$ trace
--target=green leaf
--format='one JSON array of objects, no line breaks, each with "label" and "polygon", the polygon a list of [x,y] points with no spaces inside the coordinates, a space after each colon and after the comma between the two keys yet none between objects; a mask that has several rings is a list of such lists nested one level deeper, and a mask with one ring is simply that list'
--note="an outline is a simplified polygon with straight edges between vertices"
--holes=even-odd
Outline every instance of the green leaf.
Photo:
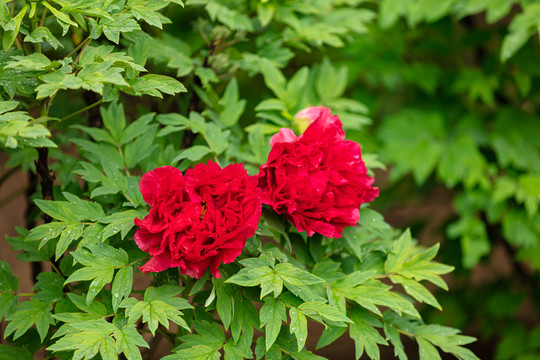
[{"label": "green leaf", "polygon": [[213,123],[209,123],[204,133],[206,139],[210,148],[211,148],[212,152],[218,155],[225,151],[228,145],[228,139],[230,134],[230,130],[222,131],[219,126]]},{"label": "green leaf", "polygon": [[57,261],[61,257],[68,248],[72,242],[82,236],[84,227],[83,223],[68,223],[66,227],[62,231],[61,235],[56,247],[55,258]]},{"label": "green leaf", "polygon": [[15,101],[0,101],[0,115],[13,110],[18,107],[19,102]]},{"label": "green leaf", "polygon": [[262,3],[262,2],[257,4],[257,16],[261,25],[261,26],[266,27],[271,21],[274,16],[276,8],[275,4],[271,3]]},{"label": "green leaf", "polygon": [[142,135],[147,131],[147,127],[152,119],[154,118],[155,114],[153,113],[150,113],[143,115],[136,120],[132,123],[128,125],[122,133],[120,140],[120,144],[123,145],[128,143],[134,139]]},{"label": "green leaf", "polygon": [[0,360],[31,360],[33,359],[32,355],[28,349],[8,345],[0,344]]},{"label": "green leaf", "polygon": [[280,331],[282,324],[282,322],[287,320],[287,316],[286,312],[285,305],[282,301],[268,297],[264,299],[264,304],[260,311],[260,319],[261,327],[265,325],[265,338],[266,350],[268,351],[275,341]]},{"label": "green leaf", "polygon": [[220,353],[214,349],[206,345],[199,344],[189,348],[179,350],[176,354],[165,356],[162,360],[216,360],[220,360]]},{"label": "green leaf", "polygon": [[11,50],[9,51],[0,51],[0,88],[4,90],[9,98],[13,98],[17,94],[30,95],[34,94],[34,90],[38,84],[37,77],[41,72],[32,71],[21,69],[4,69],[4,66],[11,60],[11,56],[17,55],[21,55],[23,51],[17,50]]},{"label": "green leaf", "polygon": [[291,353],[291,356],[296,360],[322,360],[327,359],[323,357],[312,353],[311,351],[304,351],[302,352],[297,352]]},{"label": "green leaf", "polygon": [[47,348],[50,352],[74,350],[73,359],[93,358],[98,352],[108,355],[111,351],[111,347],[116,351],[116,344],[112,343],[110,337],[117,327],[103,319],[92,320],[70,323],[67,334],[58,340],[52,345]]},{"label": "green leaf", "polygon": [[3,39],[3,50],[6,51],[11,47],[15,40],[19,32],[20,27],[23,19],[30,5],[25,4],[22,8],[17,15],[12,18],[3,26],[4,30]]},{"label": "green leaf", "polygon": [[312,285],[324,282],[324,280],[306,271],[294,266],[289,263],[280,263],[275,266],[275,271],[277,275],[279,275],[284,282],[294,285]]},{"label": "green leaf", "polygon": [[149,346],[146,342],[142,336],[136,329],[134,325],[125,325],[120,329],[114,330],[114,336],[116,340],[117,347],[119,352],[123,352],[127,359],[142,360],[141,352],[139,351],[138,346],[148,348]]},{"label": "green leaf", "polygon": [[17,303],[18,298],[16,294],[8,292],[0,292],[0,319],[1,321],[2,317],[7,316],[11,314],[15,311]]},{"label": "green leaf", "polygon": [[104,244],[98,245],[86,245],[93,252],[91,253],[85,250],[79,250],[71,253],[75,260],[84,265],[84,267],[72,273],[65,282],[65,284],[77,281],[87,281],[92,280],[88,292],[85,304],[89,305],[102,288],[113,279],[114,269],[122,267],[128,263],[128,257],[126,252],[122,249],[117,249]]},{"label": "green leaf", "polygon": [[27,56],[12,56],[13,61],[9,62],[4,68],[21,68],[29,70],[48,70],[58,62],[53,63],[44,55],[40,53],[33,53]]},{"label": "green leaf", "polygon": [[28,241],[34,241],[41,240],[40,245],[39,243],[39,248],[43,247],[48,241],[57,237],[58,237],[67,225],[67,223],[63,222],[51,222],[53,223],[44,224],[39,226],[32,229],[28,235],[25,240]]},{"label": "green leaf", "polygon": [[353,311],[351,316],[354,322],[350,325],[350,337],[355,341],[356,359],[359,359],[365,351],[370,358],[378,360],[380,359],[379,349],[377,344],[388,345],[387,342],[369,322],[363,319],[361,311]]},{"label": "green leaf", "polygon": [[131,32],[135,30],[140,30],[140,27],[135,20],[131,18],[131,14],[127,13],[109,13],[110,18],[102,18],[99,25],[90,23],[94,26],[95,31],[94,32],[93,38],[98,38],[102,31],[105,36],[111,41],[116,44],[119,44],[120,33],[125,32]]},{"label": "green leaf", "polygon": [[55,303],[61,300],[64,296],[63,291],[63,286],[64,280],[61,276],[56,273],[50,272],[41,272],[37,277],[37,283],[35,284],[33,289],[37,292],[33,297],[33,299],[38,300],[46,304],[50,304]]},{"label": "green leaf", "polygon": [[220,103],[224,108],[219,115],[221,121],[224,127],[230,127],[236,124],[244,111],[246,104],[246,100],[239,100],[239,96],[238,83],[236,78],[232,78],[228,84],[222,97]]},{"label": "green leaf", "polygon": [[112,301],[113,312],[114,311],[116,312],[123,298],[127,298],[131,293],[133,282],[133,269],[130,265],[125,267],[123,267],[117,272],[111,287]]},{"label": "green leaf", "polygon": [[285,88],[286,84],[286,79],[276,65],[272,62],[266,59],[262,59],[260,63],[260,70],[264,78],[265,83],[273,92],[279,99],[286,101],[286,92]]},{"label": "green leaf", "polygon": [[338,69],[334,68],[328,58],[324,58],[318,73],[316,84],[316,89],[323,103],[328,103],[335,99],[340,97],[344,92],[346,88],[348,77],[348,69],[345,65]]},{"label": "green leaf", "polygon": [[316,349],[319,349],[328,345],[332,343],[344,334],[347,329],[347,327],[346,327],[329,326],[324,329],[322,334],[318,341],[317,346],[316,344]]},{"label": "green leaf", "polygon": [[35,324],[42,343],[47,335],[50,326],[55,324],[54,320],[51,315],[51,310],[50,305],[47,304],[38,300],[32,299],[32,300],[23,302],[18,305],[15,312],[10,315],[5,319],[9,322],[5,330],[4,336],[8,336],[15,331],[13,338],[16,339],[23,335],[31,326]]},{"label": "green leaf", "polygon": [[229,339],[223,348],[225,353],[225,360],[232,360],[248,358],[249,359],[254,358],[250,347],[252,343],[248,343],[245,341],[240,341],[235,344],[233,340]]},{"label": "green leaf", "polygon": [[75,209],[83,214],[77,217],[82,220],[98,221],[105,217],[103,209],[98,203],[80,199],[80,198],[74,195],[67,192],[62,192],[62,194],[71,204],[69,209]]},{"label": "green leaf", "polygon": [[231,9],[217,2],[210,2],[206,5],[206,9],[210,17],[213,21],[216,19],[228,27],[232,30],[248,31],[253,31],[253,27],[250,18],[245,14]]},{"label": "green leaf", "polygon": [[418,301],[420,302],[424,302],[440,310],[443,310],[439,303],[436,299],[424,286],[417,282],[398,275],[391,275],[390,279],[395,283],[401,284],[407,293]]},{"label": "green leaf", "polygon": [[127,235],[134,225],[134,219],[138,217],[142,217],[144,214],[139,210],[125,210],[127,211],[117,212],[110,215],[101,219],[100,223],[108,224],[103,231],[101,240],[104,241],[114,235],[120,233],[122,240]]},{"label": "green leaf", "polygon": [[136,5],[131,7],[131,11],[137,20],[143,20],[150,25],[157,27],[162,30],[162,24],[160,18],[156,12],[145,6],[141,4]]},{"label": "green leaf", "polygon": [[308,331],[307,328],[307,320],[303,313],[296,308],[292,307],[289,311],[289,315],[291,320],[290,323],[290,334],[294,333],[296,337],[297,341],[298,351],[300,351],[305,345],[307,338]]},{"label": "green leaf", "polygon": [[149,74],[133,79],[128,79],[129,87],[124,87],[120,89],[128,94],[137,96],[148,95],[161,98],[163,97],[162,93],[173,95],[180,92],[185,92],[187,91],[183,84],[171,77],[163,75]]},{"label": "green leaf", "polygon": [[386,273],[391,273],[399,270],[403,265],[410,252],[412,244],[410,231],[408,228],[400,237],[399,239],[393,242],[392,249],[385,263],[385,269]]},{"label": "green leaf", "polygon": [[519,49],[523,47],[527,41],[537,25],[537,20],[540,15],[540,6],[534,2],[523,7],[523,12],[514,17],[509,27],[510,32],[504,38],[501,46],[500,57],[501,62],[505,62],[516,53]]},{"label": "green leaf", "polygon": [[237,342],[242,339],[251,345],[253,338],[254,328],[259,328],[259,315],[252,301],[248,300],[243,296],[237,296],[234,300],[234,310],[233,312],[234,316],[231,322],[230,329],[231,327],[231,333],[234,341]]},{"label": "green leaf", "polygon": [[181,151],[179,155],[175,157],[172,161],[172,163],[176,163],[177,161],[188,158],[187,159],[194,162],[199,160],[205,156],[206,155],[212,152],[210,148],[206,146],[202,145],[194,145],[187,149]]},{"label": "green leaf", "polygon": [[189,329],[188,325],[182,317],[181,309],[187,309],[193,307],[184,299],[173,297],[182,290],[181,289],[165,286],[159,288],[149,287],[145,292],[144,301],[135,301],[130,298],[124,300],[119,306],[126,308],[126,316],[128,316],[130,324],[142,317],[142,321],[148,324],[150,330],[154,335],[159,323],[168,328],[170,320],[183,327]]},{"label": "green leaf", "polygon": [[9,264],[4,259],[0,263],[0,292],[15,292],[18,290],[19,282],[17,277],[13,273]]},{"label": "green leaf", "polygon": [[46,1],[43,1],[40,3],[53,13],[53,15],[57,18],[58,22],[62,25],[61,22],[63,22],[67,24],[69,24],[75,27],[78,27],[77,23],[73,22],[68,15],[58,10],[51,5]]},{"label": "green leaf", "polygon": [[417,341],[419,346],[419,359],[422,360],[439,360],[441,359],[440,355],[438,351],[432,344],[425,340],[421,338],[416,338]]},{"label": "green leaf", "polygon": [[118,104],[111,103],[107,109],[101,106],[100,111],[103,121],[104,126],[108,129],[114,140],[119,143],[124,131],[125,125],[124,109],[122,104]]},{"label": "green leaf", "polygon": [[339,308],[317,301],[310,302],[306,302],[298,306],[298,310],[307,316],[314,319],[314,320],[321,321],[321,319],[334,323],[336,325],[346,326],[345,322],[346,323],[352,322]]},{"label": "green leaf", "polygon": [[223,280],[213,278],[212,281],[216,294],[216,308],[224,327],[227,331],[233,317],[234,301],[234,288],[230,285],[224,284]]},{"label": "green leaf", "polygon": [[386,339],[390,341],[394,347],[394,355],[400,359],[398,360],[408,360],[408,357],[404,351],[404,347],[401,341],[400,334],[396,328],[391,324],[384,322],[384,332],[386,336]]}]

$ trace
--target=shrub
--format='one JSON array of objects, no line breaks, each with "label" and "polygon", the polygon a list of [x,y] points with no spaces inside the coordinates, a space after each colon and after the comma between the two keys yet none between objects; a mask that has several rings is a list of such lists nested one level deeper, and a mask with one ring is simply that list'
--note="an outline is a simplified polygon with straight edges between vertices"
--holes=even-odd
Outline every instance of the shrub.
[{"label": "shrub", "polygon": [[[379,358],[379,345],[391,345],[399,359],[407,359],[401,337],[416,340],[420,359],[438,359],[439,349],[460,359],[477,359],[464,345],[475,340],[453,328],[425,323],[417,308],[422,303],[440,309],[440,304],[426,287],[426,282],[447,290],[441,277],[453,268],[434,261],[439,246],[423,247],[407,232],[390,227],[379,213],[364,205],[357,216],[356,207],[375,196],[364,164],[356,158],[368,195],[353,203],[346,220],[332,215],[341,205],[319,216],[337,229],[327,234],[319,222],[301,226],[290,206],[282,217],[265,204],[256,231],[248,214],[258,218],[259,204],[250,205],[239,217],[232,209],[216,206],[214,201],[242,202],[258,197],[254,177],[270,152],[270,135],[284,128],[306,129],[294,114],[311,105],[326,105],[339,116],[347,133],[364,133],[369,122],[366,106],[347,94],[348,70],[319,55],[328,48],[341,47],[353,37],[363,38],[375,16],[374,8],[359,1],[191,1],[184,7],[183,1],[113,0],[67,2],[18,0],[0,4],[3,50],[0,57],[0,141],[11,165],[39,177],[30,197],[35,206],[28,214],[28,229],[17,228],[18,236],[7,239],[13,249],[22,251],[19,260],[37,263],[33,293],[18,293],[18,281],[5,261],[1,263],[0,310],[7,322],[4,337],[12,346],[0,345],[0,354],[27,360],[44,347],[48,358],[142,359],[154,357],[156,338],[169,340],[173,352],[163,359],[225,359],[255,358],[320,359],[306,347],[308,319],[325,325],[316,348],[327,346],[347,331],[356,344],[356,359],[365,352],[370,358]],[[217,243],[240,227],[243,232],[236,235],[233,250]],[[382,166],[375,155],[361,154],[369,171]],[[359,146],[340,137],[338,145],[354,147],[353,156],[359,156]],[[221,231],[214,231],[222,219],[239,221]],[[151,278],[152,286],[138,287],[133,279]],[[201,224],[206,228],[179,227],[182,221]],[[53,271],[38,271],[42,262],[49,263]],[[143,271],[163,270],[146,276],[138,271],[144,264]],[[176,241],[189,232],[192,238]],[[324,152],[338,158],[336,150]]]}]

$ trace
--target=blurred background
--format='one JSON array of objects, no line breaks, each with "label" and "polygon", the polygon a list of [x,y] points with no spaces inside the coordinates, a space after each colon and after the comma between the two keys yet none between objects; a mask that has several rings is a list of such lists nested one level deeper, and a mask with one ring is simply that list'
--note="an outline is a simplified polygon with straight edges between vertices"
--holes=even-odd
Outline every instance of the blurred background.
[{"label": "blurred background", "polygon": [[[540,65],[538,31],[540,24],[540,2],[529,0],[399,0],[365,1],[341,0],[369,10],[371,15],[348,25],[360,27],[343,44],[324,44],[307,52],[300,48],[293,53],[277,54],[291,59],[282,70],[288,79],[306,64],[317,74],[332,74],[330,83],[319,75],[317,87],[321,99],[325,89],[338,92],[367,106],[363,115],[339,115],[348,126],[347,137],[362,144],[364,153],[378,154],[380,158],[370,160],[377,168],[375,178],[382,195],[371,205],[385,215],[386,222],[398,227],[409,227],[422,244],[428,246],[440,241],[441,248],[438,260],[456,268],[448,278],[449,292],[434,289],[444,311],[426,307],[421,310],[426,321],[459,328],[479,340],[470,347],[481,359],[540,360],[540,214],[538,210],[540,201]],[[14,226],[28,227],[25,221],[30,207],[26,188],[36,179],[17,170],[16,162],[6,165],[7,155],[0,158],[0,234],[15,236]],[[0,252],[19,276],[22,291],[30,291],[33,283],[31,265],[16,260],[7,243],[2,241]],[[331,359],[354,359],[354,344],[345,335],[341,343],[317,352]],[[248,75],[240,83],[240,95],[247,100],[245,117],[251,116],[259,98]],[[197,12],[178,10],[167,30],[170,34],[181,33],[186,19],[196,18]],[[417,351],[415,345],[405,345],[412,355]],[[392,350],[383,352],[383,358],[393,358]]]}]

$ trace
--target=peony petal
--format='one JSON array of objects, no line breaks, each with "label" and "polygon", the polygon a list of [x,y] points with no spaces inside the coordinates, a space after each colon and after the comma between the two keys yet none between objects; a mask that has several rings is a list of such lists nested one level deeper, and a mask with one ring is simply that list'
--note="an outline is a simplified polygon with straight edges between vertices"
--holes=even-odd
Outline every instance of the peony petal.
[{"label": "peony petal", "polygon": [[317,141],[319,142],[327,140],[343,140],[345,137],[345,135],[342,124],[337,115],[331,116],[331,112],[329,108],[325,108],[321,110],[318,118],[313,121],[313,122],[306,130],[301,136],[308,141]]},{"label": "peony petal", "polygon": [[139,187],[145,202],[152,206],[156,205],[159,197],[166,197],[177,188],[182,188],[184,183],[183,175],[180,170],[171,166],[163,166],[148,172],[143,175],[139,183]]},{"label": "peony petal", "polygon": [[315,121],[318,117],[322,115],[325,116],[330,116],[331,112],[332,111],[328,108],[323,106],[313,106],[302,110],[295,115],[294,118],[297,119],[305,119],[309,121],[311,123]]},{"label": "peony petal", "polygon": [[154,256],[144,265],[137,268],[144,273],[151,272],[160,272],[167,269],[171,267],[171,257],[169,252],[165,252]]},{"label": "peony petal", "polygon": [[291,142],[298,138],[297,137],[296,135],[291,129],[287,128],[281,128],[278,133],[277,133],[271,137],[270,144],[272,148],[276,143],[282,143]]}]

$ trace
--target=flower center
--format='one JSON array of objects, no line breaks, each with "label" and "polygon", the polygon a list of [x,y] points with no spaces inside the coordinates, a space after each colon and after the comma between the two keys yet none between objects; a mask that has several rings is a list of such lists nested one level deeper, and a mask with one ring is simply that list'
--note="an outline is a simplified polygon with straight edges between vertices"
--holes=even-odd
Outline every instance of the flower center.
[{"label": "flower center", "polygon": [[207,211],[207,205],[205,201],[203,200],[201,203],[202,207],[202,211],[200,216],[199,217],[200,220],[202,221]]}]

